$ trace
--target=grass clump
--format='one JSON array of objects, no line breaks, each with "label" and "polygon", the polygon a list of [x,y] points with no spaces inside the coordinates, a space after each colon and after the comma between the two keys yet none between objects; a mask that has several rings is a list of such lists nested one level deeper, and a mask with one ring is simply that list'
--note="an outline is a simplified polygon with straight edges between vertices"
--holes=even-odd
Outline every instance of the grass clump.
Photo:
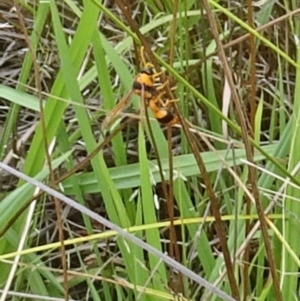
[{"label": "grass clump", "polygon": [[[298,229],[300,210],[298,199],[299,184],[298,161],[299,67],[298,38],[299,34],[298,9],[295,0],[284,4],[267,2],[258,7],[216,1],[119,1],[102,3],[98,1],[41,1],[1,1],[2,27],[1,47],[0,182],[0,282],[2,293],[1,300],[97,300],[284,300],[298,300],[298,279],[299,259]],[[158,82],[167,84],[161,100],[176,100],[164,107],[157,102],[161,114],[167,110],[179,120],[171,127],[159,124],[144,98],[132,93],[132,83],[143,66],[140,54],[141,45],[145,48],[146,58],[160,74]],[[108,129],[103,127],[103,119],[123,100],[129,103],[115,117]]]}]

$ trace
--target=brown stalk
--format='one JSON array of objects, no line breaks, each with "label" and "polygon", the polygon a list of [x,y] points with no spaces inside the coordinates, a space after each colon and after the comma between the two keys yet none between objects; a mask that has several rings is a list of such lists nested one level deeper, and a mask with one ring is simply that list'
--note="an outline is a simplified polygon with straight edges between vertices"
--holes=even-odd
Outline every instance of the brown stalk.
[{"label": "brown stalk", "polygon": [[[20,26],[24,34],[25,40],[32,58],[34,71],[35,83],[37,89],[37,93],[39,101],[40,114],[40,118],[43,135],[43,140],[46,157],[47,164],[49,169],[50,181],[52,187],[55,187],[56,184],[54,172],[52,167],[51,156],[49,153],[49,144],[47,140],[47,132],[44,113],[42,92],[41,79],[39,72],[40,68],[38,65],[36,56],[34,50],[31,45],[30,40],[27,29],[25,25],[23,16],[20,10],[20,8],[16,0],[14,0],[14,6],[16,7],[16,11],[19,20]],[[61,243],[61,259],[63,272],[64,298],[67,301],[68,301],[69,297],[68,276],[67,269],[66,255],[64,243],[63,225],[61,213],[61,203],[58,199],[54,197],[55,208],[57,219],[57,226],[59,235],[59,239]]]},{"label": "brown stalk", "polygon": [[[204,0],[203,3],[205,8],[212,33],[216,43],[220,60],[223,66],[225,75],[230,87],[238,119],[241,129],[242,138],[244,142],[247,160],[251,163],[253,163],[253,153],[248,134],[247,121],[245,118],[240,100],[233,79],[231,70],[228,64],[222,44],[219,38],[219,34],[215,18],[207,0]],[[260,222],[263,237],[266,249],[267,257],[269,263],[272,276],[275,294],[278,301],[282,301],[282,295],[280,290],[273,252],[272,253],[271,245],[268,234],[268,230],[262,205],[259,198],[259,193],[256,180],[256,172],[254,167],[250,163],[249,168],[249,181],[252,185],[252,191],[256,207]],[[232,291],[232,295],[239,300],[239,293],[234,276],[231,261],[229,264],[230,270],[228,276]]]},{"label": "brown stalk", "polygon": [[[250,84],[249,99],[248,99],[250,110],[250,128],[249,132],[253,138],[255,131],[255,125],[256,103],[256,92],[257,88],[256,77],[256,50],[255,39],[253,35],[249,35],[250,61],[250,78],[249,82]],[[243,257],[244,261],[243,272],[243,300],[247,301],[249,293],[249,276],[250,250],[250,246],[251,245],[247,244]],[[251,0],[247,0],[248,12],[248,24],[254,29],[254,17],[252,1]],[[251,211],[251,202],[250,198],[246,195],[246,214],[250,215]],[[251,230],[250,222],[248,219],[245,223],[245,237],[247,237]],[[248,177],[249,190],[257,183],[252,183],[251,180],[250,173]],[[251,156],[251,160],[253,160],[253,154],[254,150],[252,145],[251,147],[251,151],[248,156]],[[255,175],[256,180],[256,170],[254,171]]]},{"label": "brown stalk", "polygon": [[[167,204],[168,215],[170,220],[170,243],[169,254],[172,258],[176,258],[177,261],[180,262],[180,255],[174,223],[174,208],[173,189],[172,164],[172,151],[169,149],[173,146],[170,145],[171,141],[171,129],[169,126],[167,130],[168,132],[169,158],[170,168],[169,182],[168,186],[165,180],[162,171],[162,167],[157,147],[151,127],[149,120],[148,114],[145,108],[146,118],[150,137],[153,142],[154,151],[155,151],[160,174],[163,192],[166,200]],[[151,62],[154,66],[157,72],[161,70],[159,65],[156,61],[152,53],[151,48],[148,43],[144,37],[140,32],[138,25],[136,23],[131,17],[130,3],[125,3],[121,0],[115,0],[115,3],[118,5],[132,30],[137,36],[141,42],[145,49],[149,57]],[[181,288],[178,290],[178,285],[170,283],[171,287],[174,291],[183,290],[183,282],[181,274],[179,280]]]},{"label": "brown stalk", "polygon": [[[170,255],[180,262],[180,255],[179,248],[177,242],[177,237],[174,224],[174,209],[173,186],[173,167],[172,144],[172,127],[167,126],[167,131],[168,149],[169,153],[168,155],[169,159],[169,184],[167,188],[168,198],[167,206],[170,223]],[[173,5],[173,19],[170,26],[170,44],[169,63],[172,67],[174,59],[174,48],[176,37],[177,18],[176,17],[178,10],[178,0],[174,0]],[[174,292],[179,292],[183,293],[184,289],[182,274],[181,273],[177,274],[173,272],[173,279],[171,287]],[[172,97],[170,89],[166,92]]]},{"label": "brown stalk", "polygon": [[180,113],[176,104],[175,105],[181,125],[194,155],[205,185],[207,193],[211,206],[212,215],[215,217],[215,226],[216,230],[220,243],[225,263],[232,292],[232,296],[237,300],[240,300],[239,296],[239,292],[236,281],[234,277],[234,272],[227,243],[226,233],[219,207],[218,201],[214,191],[213,186],[210,180],[209,175],[206,169],[205,164],[200,154],[203,149],[200,143],[198,142],[199,138],[194,134],[190,132],[189,127],[187,123]]},{"label": "brown stalk", "polygon": [[131,12],[129,8],[131,4],[129,3],[125,5],[123,1],[121,0],[115,0],[115,2],[118,6],[122,12],[125,18],[131,29],[137,36],[141,43],[144,47],[147,54],[150,59],[150,61],[154,66],[157,72],[160,72],[161,70],[160,66],[157,63],[153,54],[151,50],[151,48],[149,44],[141,32],[140,33],[139,27],[135,21],[131,18]]}]

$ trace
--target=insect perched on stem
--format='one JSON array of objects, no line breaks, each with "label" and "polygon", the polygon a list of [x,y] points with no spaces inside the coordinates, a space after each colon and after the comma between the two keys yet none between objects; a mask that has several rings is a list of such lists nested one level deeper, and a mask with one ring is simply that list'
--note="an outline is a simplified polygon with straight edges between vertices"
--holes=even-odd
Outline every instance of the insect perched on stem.
[{"label": "insect perched on stem", "polygon": [[161,85],[157,86],[155,84],[162,72],[154,72],[154,66],[150,63],[145,61],[144,52],[144,47],[141,47],[141,58],[143,67],[136,77],[134,81],[132,86],[132,90],[125,96],[124,96],[105,118],[102,124],[102,127],[105,128],[111,124],[115,117],[121,111],[127,106],[129,102],[132,95],[135,94],[139,95],[143,100],[146,106],[148,106],[152,111],[155,118],[161,123],[168,126],[172,126],[178,122],[178,118],[168,109],[168,105],[173,102],[178,100],[161,100],[164,93],[163,90],[168,83],[167,81]]}]

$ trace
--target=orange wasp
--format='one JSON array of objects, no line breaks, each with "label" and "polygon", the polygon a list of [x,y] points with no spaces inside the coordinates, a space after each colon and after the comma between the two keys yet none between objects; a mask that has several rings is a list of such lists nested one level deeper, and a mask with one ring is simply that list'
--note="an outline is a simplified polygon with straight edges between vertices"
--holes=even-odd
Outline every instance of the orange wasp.
[{"label": "orange wasp", "polygon": [[132,90],[124,97],[118,103],[106,117],[101,125],[105,128],[111,124],[115,117],[123,108],[127,106],[129,102],[131,97],[134,93],[140,96],[144,99],[145,103],[152,111],[156,119],[161,123],[170,126],[175,124],[178,122],[178,118],[170,111],[166,108],[170,102],[176,101],[172,100],[163,101],[161,97],[165,93],[160,91],[166,86],[168,82],[166,82],[157,87],[155,83],[157,79],[163,72],[155,73],[154,70],[154,66],[150,63],[145,61],[144,54],[144,49],[145,48],[141,47],[141,59],[144,66],[136,77],[133,83]]}]

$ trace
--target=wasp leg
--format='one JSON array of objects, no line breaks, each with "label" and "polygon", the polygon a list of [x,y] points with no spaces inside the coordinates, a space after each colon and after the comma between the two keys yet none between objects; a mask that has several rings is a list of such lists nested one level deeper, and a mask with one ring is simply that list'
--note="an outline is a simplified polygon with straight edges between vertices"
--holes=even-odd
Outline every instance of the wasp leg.
[{"label": "wasp leg", "polygon": [[156,90],[159,91],[165,88],[169,83],[169,81],[167,81],[162,84],[156,87]]},{"label": "wasp leg", "polygon": [[[164,107],[164,108],[169,106],[169,104],[175,102],[179,101],[179,99],[171,99],[163,100],[162,97],[165,93],[165,91],[161,92],[155,96],[151,99],[151,103],[157,107],[158,108],[159,108],[158,104],[163,107]],[[162,87],[164,85],[163,83]]]},{"label": "wasp leg", "polygon": [[179,101],[179,99],[171,99],[163,100],[160,98],[156,100],[163,106],[161,107],[167,107],[172,103]]},{"label": "wasp leg", "polygon": [[[169,85],[169,80],[166,80],[164,83],[156,87],[156,90],[159,91],[163,89],[168,85]],[[173,91],[178,87],[174,86],[169,89],[172,91]]]}]

